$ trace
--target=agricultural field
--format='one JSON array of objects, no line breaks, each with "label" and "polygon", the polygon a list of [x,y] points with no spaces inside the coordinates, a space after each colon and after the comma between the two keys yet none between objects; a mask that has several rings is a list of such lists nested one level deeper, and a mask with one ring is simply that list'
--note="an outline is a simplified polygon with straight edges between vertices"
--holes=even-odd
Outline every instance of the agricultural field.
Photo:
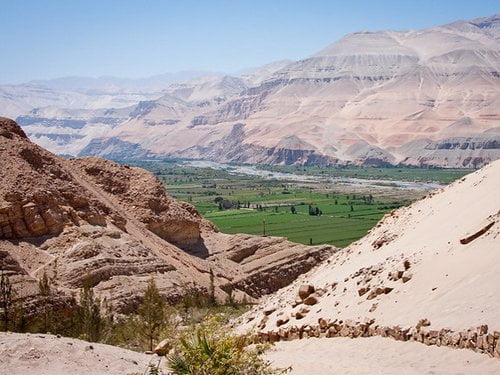
[{"label": "agricultural field", "polygon": [[332,183],[321,180],[315,181],[303,181],[281,180],[235,173],[231,168],[223,169],[204,168],[186,165],[174,160],[165,161],[147,161],[131,163],[153,171],[164,184],[168,192],[177,199],[193,204],[203,216],[214,223],[224,233],[243,233],[286,237],[291,241],[307,244],[330,244],[343,248],[365,235],[385,214],[398,207],[409,204],[414,200],[425,195],[426,191],[403,190],[396,188],[396,184],[391,182],[396,175],[400,181],[449,182],[466,174],[465,170],[421,170],[410,168],[361,168],[331,169],[311,167],[265,167],[275,171],[310,176],[338,173],[335,177],[344,177],[382,179],[386,182],[362,187],[355,185]]}]

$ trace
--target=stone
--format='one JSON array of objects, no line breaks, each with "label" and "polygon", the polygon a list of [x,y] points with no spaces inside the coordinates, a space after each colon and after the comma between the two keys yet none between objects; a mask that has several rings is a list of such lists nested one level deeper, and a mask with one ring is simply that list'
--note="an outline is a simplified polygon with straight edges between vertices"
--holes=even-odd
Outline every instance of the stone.
[{"label": "stone", "polygon": [[363,296],[365,294],[369,291],[369,288],[367,287],[362,287],[364,288],[360,288],[358,291],[358,295],[360,296]]},{"label": "stone", "polygon": [[172,348],[173,347],[171,341],[167,339],[164,339],[156,346],[153,352],[159,356],[164,356],[168,354]]},{"label": "stone", "polygon": [[276,323],[277,327],[279,327],[285,324],[289,321],[289,318],[288,317],[284,317],[286,318],[278,319]]},{"label": "stone", "polygon": [[477,328],[479,336],[480,335],[484,335],[488,333],[488,325],[482,325]]},{"label": "stone", "polygon": [[318,303],[318,300],[316,296],[314,295],[310,295],[304,300],[304,304],[307,305],[314,305]]},{"label": "stone", "polygon": [[300,309],[299,311],[295,313],[295,318],[297,319],[301,319],[305,317],[305,316],[310,310],[304,307],[305,308]]},{"label": "stone", "polygon": [[276,311],[276,307],[273,307],[269,308],[263,311],[264,315],[269,316],[267,315],[271,315],[274,312]]},{"label": "stone", "polygon": [[310,295],[315,292],[315,290],[314,286],[309,284],[306,284],[299,287],[298,296],[303,300],[307,298]]},{"label": "stone", "polygon": [[326,329],[328,327],[329,323],[328,321],[322,318],[319,318],[318,321],[319,327],[323,329]]},{"label": "stone", "polygon": [[390,272],[388,276],[388,279],[392,281],[396,281],[402,278],[404,271],[392,271],[394,272]]},{"label": "stone", "polygon": [[262,320],[260,322],[258,326],[258,328],[262,329],[265,328],[266,325],[269,318],[267,317],[269,316],[264,316]]},{"label": "stone", "polygon": [[412,274],[407,274],[405,273],[402,277],[402,282],[405,283],[412,279]]},{"label": "stone", "polygon": [[418,330],[420,330],[421,327],[426,327],[431,325],[431,322],[427,319],[422,319],[417,323],[416,328]]}]

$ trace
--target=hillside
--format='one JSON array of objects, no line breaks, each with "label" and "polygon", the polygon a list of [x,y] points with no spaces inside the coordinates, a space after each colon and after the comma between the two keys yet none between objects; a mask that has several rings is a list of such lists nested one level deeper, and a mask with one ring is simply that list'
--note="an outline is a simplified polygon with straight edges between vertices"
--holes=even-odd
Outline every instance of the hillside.
[{"label": "hillside", "polygon": [[[466,349],[500,358],[500,332],[498,286],[500,282],[500,182],[500,161],[496,161],[407,207],[398,209],[387,215],[363,238],[342,251],[335,253],[319,267],[300,277],[292,284],[266,299],[259,306],[235,323],[240,330],[251,329],[257,331],[263,340],[284,341],[279,350],[301,346],[303,350],[314,351],[317,345],[309,343],[287,345],[286,341],[309,337],[319,337],[321,343],[329,337],[348,337],[353,338],[375,336],[377,342],[381,342],[379,337],[390,337],[396,340]],[[291,354],[287,359],[293,364],[295,358]]]},{"label": "hillside", "polygon": [[284,238],[221,234],[210,222],[203,219],[191,205],[176,201],[167,194],[159,180],[152,174],[139,168],[132,168],[97,158],[65,159],[56,156],[29,141],[22,129],[12,120],[0,118],[0,157],[3,162],[0,172],[0,267],[14,281],[21,298],[35,296],[37,292],[37,281],[45,271],[52,279],[61,294],[69,295],[81,288],[85,280],[91,280],[96,292],[123,310],[136,303],[150,277],[154,277],[163,295],[173,303],[192,288],[207,294],[210,286],[210,271],[214,272],[217,298],[225,300],[230,289],[234,289],[237,298],[256,298],[284,286],[331,254],[334,249],[329,246],[309,247],[288,242]]},{"label": "hillside", "polygon": [[72,77],[0,87],[0,115],[15,115],[31,139],[53,152],[66,155],[99,156],[118,159],[164,157],[202,158],[225,162],[310,165],[405,165],[478,168],[500,157],[500,116],[498,112],[500,93],[500,21],[499,14],[469,21],[459,21],[422,30],[361,32],[349,34],[318,52],[298,61],[278,61],[248,71],[239,76],[190,72],[133,80],[108,77],[92,78]]},{"label": "hillside", "polygon": [[117,126],[104,137],[96,139],[81,151],[82,155],[134,157],[126,150],[139,147],[150,155],[211,159],[215,161],[275,164],[329,164],[384,165],[400,163],[421,166],[462,167],[479,167],[500,156],[499,120],[500,72],[499,15],[468,21],[460,21],[419,31],[397,31],[359,32],[348,35],[310,57],[281,66],[271,74],[267,70],[265,80],[247,80],[225,77],[195,81],[167,89],[167,94],[157,100],[139,104],[141,110]]}]

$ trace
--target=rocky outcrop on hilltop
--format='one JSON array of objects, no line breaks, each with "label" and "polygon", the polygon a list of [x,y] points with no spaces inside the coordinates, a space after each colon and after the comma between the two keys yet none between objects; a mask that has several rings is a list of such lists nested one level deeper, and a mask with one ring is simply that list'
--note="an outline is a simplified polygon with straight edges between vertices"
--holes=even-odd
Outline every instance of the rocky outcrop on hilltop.
[{"label": "rocky outcrop on hilltop", "polygon": [[[437,141],[417,141],[401,147],[397,152],[404,156],[400,163],[428,167],[451,167],[478,168],[491,162],[497,159],[500,152],[500,134],[494,131],[489,132],[467,137],[457,137],[444,139]],[[420,143],[420,146],[414,147],[416,143]],[[490,130],[497,130],[499,128],[494,128]]]},{"label": "rocky outcrop on hilltop", "polygon": [[60,233],[67,225],[79,225],[80,221],[84,221],[92,225],[105,225],[107,216],[116,226],[123,226],[127,220],[114,210],[93,197],[82,189],[75,177],[66,169],[63,161],[55,157],[49,152],[34,146],[13,120],[1,119],[2,155],[3,165],[0,171],[0,178],[2,182],[0,193],[3,198],[0,208],[0,239],[18,239]]},{"label": "rocky outcrop on hilltop", "polygon": [[[159,180],[147,171],[120,165],[100,158],[62,159],[30,142],[19,126],[12,120],[0,118],[0,157],[4,162],[0,172],[0,268],[13,278],[22,296],[36,295],[36,281],[44,272],[53,278],[55,286],[64,294],[80,289],[85,280],[90,280],[98,293],[106,297],[120,309],[125,310],[136,303],[150,277],[154,277],[162,293],[171,301],[177,300],[191,287],[205,294],[209,289],[211,269],[215,275],[216,295],[222,299],[229,291],[252,298],[271,292],[286,284],[330,255],[334,249],[329,246],[309,247],[290,243],[282,238],[265,238],[242,235],[231,236],[219,233],[211,223],[203,219],[192,205],[176,201],[167,194]],[[279,276],[279,283],[269,275]]]},{"label": "rocky outcrop on hilltop", "polygon": [[239,329],[252,329],[265,341],[285,341],[304,338],[367,337],[374,336],[389,337],[399,341],[411,341],[427,345],[466,349],[500,358],[500,323],[497,312],[500,307],[500,300],[496,297],[500,283],[500,199],[497,193],[500,188],[500,160],[481,169],[407,207],[396,210],[387,215],[364,237],[340,252],[335,253],[319,267],[301,276],[293,283],[279,291],[238,321]]}]

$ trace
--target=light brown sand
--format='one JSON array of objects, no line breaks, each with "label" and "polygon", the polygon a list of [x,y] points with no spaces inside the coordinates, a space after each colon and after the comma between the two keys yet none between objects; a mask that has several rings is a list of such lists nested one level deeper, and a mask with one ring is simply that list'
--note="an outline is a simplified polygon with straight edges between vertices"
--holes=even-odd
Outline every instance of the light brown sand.
[{"label": "light brown sand", "polygon": [[417,374],[500,374],[500,361],[468,350],[460,350],[443,347],[427,346],[413,342],[399,342],[388,338],[372,337],[355,339],[343,338],[319,339],[314,338],[277,343],[275,347],[265,355],[275,367],[284,368],[292,366],[292,374],[298,375],[357,374],[382,374],[386,375]]},{"label": "light brown sand", "polygon": [[150,360],[157,362],[160,357],[150,356],[108,345],[91,343],[80,340],[44,334],[34,334],[0,333],[0,375],[75,375],[79,374],[92,375],[124,375],[135,372],[143,373],[147,367]]}]

